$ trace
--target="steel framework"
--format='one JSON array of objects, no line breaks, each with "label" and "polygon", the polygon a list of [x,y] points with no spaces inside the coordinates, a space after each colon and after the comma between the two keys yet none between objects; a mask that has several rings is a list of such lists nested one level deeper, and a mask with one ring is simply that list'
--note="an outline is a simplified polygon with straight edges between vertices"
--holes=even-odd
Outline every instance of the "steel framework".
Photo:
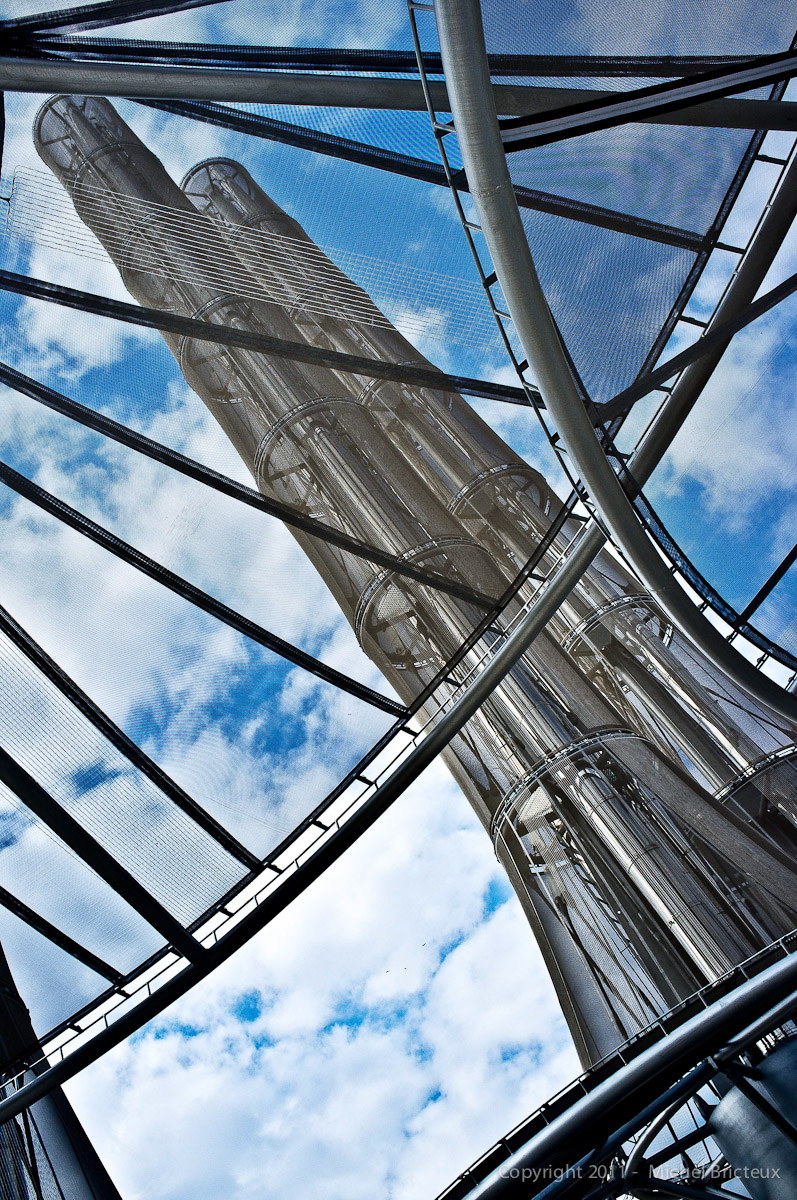
[{"label": "steel framework", "polygon": [[[164,947],[129,973],[119,972],[3,889],[0,904],[110,980],[110,991],[52,1031],[9,1053],[0,1120],[17,1116],[183,993],[289,904],[441,753],[486,828],[535,932],[588,1074],[579,1100],[495,1176],[471,1168],[450,1195],[710,1194],[713,1177],[667,1183],[654,1175],[667,1160],[656,1138],[721,1070],[788,1139],[788,1120],[744,1081],[792,1014],[794,958],[769,967],[767,955],[789,951],[797,906],[797,809],[793,786],[797,704],[769,663],[797,664],[749,621],[795,560],[792,550],[740,613],[729,606],[673,544],[671,559],[729,626],[720,631],[686,593],[656,549],[669,539],[644,494],[645,485],[737,332],[795,291],[795,276],[755,299],[795,215],[797,162],[784,163],[780,181],[729,285],[695,346],[653,367],[708,259],[762,139],[755,133],[708,235],[537,191],[512,180],[506,154],[639,121],[746,129],[795,130],[794,106],[782,98],[796,61],[793,50],[750,58],[591,58],[487,55],[477,0],[435,0],[440,51],[423,52],[414,14],[432,6],[410,3],[416,55],[327,51],[181,46],[63,35],[200,5],[109,2],[6,23],[10,56],[0,62],[0,83],[9,89],[66,91],[42,107],[34,130],[37,149],[120,272],[135,306],[2,271],[3,290],[160,330],[185,376],[232,442],[258,485],[249,489],[3,365],[1,381],[70,419],[250,506],[285,520],[400,702],[350,679],[217,601],[12,468],[0,465],[5,486],[247,637],[397,719],[391,730],[275,852],[260,860],[170,780],[6,613],[2,632],[56,689],[237,865],[238,876],[194,922],[179,922],[9,751],[0,749],[0,780],[164,938]],[[519,382],[515,388],[436,371],[237,161],[216,158],[193,167],[179,187],[102,96],[132,94],[170,112],[450,187]],[[693,265],[637,379],[606,402],[591,402],[538,281],[520,211],[536,212],[694,254]],[[428,111],[443,159],[437,164],[209,101]],[[460,399],[463,393],[529,406],[541,416],[575,488],[567,504]],[[627,93],[492,83],[502,76],[579,75],[668,79]],[[674,376],[664,406],[630,459],[612,440],[635,401]],[[723,1137],[719,1117],[675,1138],[670,1158]],[[739,973],[761,974],[648,1048]],[[756,668],[736,647],[744,637],[765,652]],[[726,98],[760,84],[774,85],[768,99]],[[609,1164],[599,1186],[585,1185],[584,1170]],[[531,1191],[527,1170],[561,1175]],[[412,74],[414,79],[358,78],[351,71]],[[464,166],[452,166],[446,140],[456,136]],[[460,191],[473,197],[478,220],[466,216]],[[476,248],[474,231],[485,237],[489,261]],[[510,318],[525,360],[504,327]]]}]

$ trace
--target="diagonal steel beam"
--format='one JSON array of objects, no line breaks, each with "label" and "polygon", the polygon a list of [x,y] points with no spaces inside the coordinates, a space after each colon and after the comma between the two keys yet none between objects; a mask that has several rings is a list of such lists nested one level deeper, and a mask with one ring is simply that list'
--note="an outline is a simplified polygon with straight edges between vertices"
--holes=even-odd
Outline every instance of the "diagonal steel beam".
[{"label": "diagonal steel beam", "polygon": [[0,480],[14,491],[167,589],[255,642],[337,688],[381,710],[394,715],[406,715],[406,707],[327,665],[244,616],[134,548],[104,528],[5,464],[0,462]]},{"label": "diagonal steel beam", "polygon": [[499,122],[502,142],[508,152],[539,146],[628,123],[663,115],[696,104],[792,77],[797,71],[797,53],[787,52],[751,60],[746,63],[709,72],[686,81],[668,82],[596,101],[563,106],[556,114],[510,118]]},{"label": "diagonal steel beam", "polygon": [[738,618],[740,623],[747,622],[752,615],[769,595],[794,564],[797,560],[797,544],[795,544],[750,601],[740,613]]},{"label": "diagonal steel beam", "polygon": [[725,349],[732,336],[772,309],[797,290],[797,272],[757,300],[744,306],[735,316],[712,326],[703,336],[689,347],[668,359],[658,367],[639,376],[633,383],[606,402],[595,406],[595,424],[603,424],[628,414],[636,402],[667,380],[707,355],[715,353],[718,348]]},{"label": "diagonal steel beam", "polygon": [[[524,389],[461,376],[448,375],[434,368],[385,362],[317,347],[305,342],[292,342],[262,334],[210,323],[108,298],[0,269],[0,290],[49,302],[143,327],[218,344],[235,346],[258,352],[331,367],[337,370],[367,377],[391,380],[421,387],[455,391],[468,395],[526,405],[531,403]],[[532,400],[536,402],[536,391],[530,388]]]},{"label": "diagonal steel beam", "polygon": [[0,904],[9,911],[61,949],[96,973],[104,977],[116,986],[120,986],[124,978],[122,974],[37,913],[0,885]]},{"label": "diagonal steel beam", "polygon": [[199,963],[206,951],[160,903],[26,771],[17,763],[5,749],[0,747],[0,780],[50,829],[83,861],[149,924],[160,933],[171,946],[192,963]]},{"label": "diagonal steel beam", "polygon": [[491,608],[496,601],[470,588],[447,579],[442,575],[415,567],[401,558],[352,537],[288,505],[272,499],[145,436],[114,420],[67,397],[0,362],[0,382],[107,438],[111,439],[245,504],[363,559],[387,568],[401,576],[411,578],[483,608]]}]

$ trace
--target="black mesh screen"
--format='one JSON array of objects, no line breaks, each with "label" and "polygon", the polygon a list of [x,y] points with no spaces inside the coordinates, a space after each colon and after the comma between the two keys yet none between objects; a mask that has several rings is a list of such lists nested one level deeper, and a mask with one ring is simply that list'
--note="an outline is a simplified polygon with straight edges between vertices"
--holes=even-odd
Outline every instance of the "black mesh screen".
[{"label": "black mesh screen", "polygon": [[749,55],[774,53],[787,47],[794,33],[794,11],[788,0],[776,0],[764,7],[748,3],[693,3],[688,0],[661,6],[641,6],[630,0],[609,0],[577,8],[552,0],[535,6],[533,14],[522,3],[499,0],[481,0],[488,52],[569,55]]}]

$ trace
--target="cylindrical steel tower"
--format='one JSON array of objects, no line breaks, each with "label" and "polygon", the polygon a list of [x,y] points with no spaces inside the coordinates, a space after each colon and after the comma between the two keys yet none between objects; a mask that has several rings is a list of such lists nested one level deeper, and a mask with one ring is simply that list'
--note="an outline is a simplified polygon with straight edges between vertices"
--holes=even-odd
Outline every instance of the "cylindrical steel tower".
[{"label": "cylindrical steel tower", "polygon": [[[489,833],[537,935],[582,1059],[593,1062],[673,1004],[797,924],[796,819],[790,762],[772,755],[795,742],[795,731],[742,697],[669,623],[650,597],[612,555],[603,554],[535,645],[446,751],[445,759]],[[164,334],[186,378],[231,439],[262,492],[345,532],[490,595],[499,597],[549,527],[559,505],[542,477],[509,448],[457,394],[361,377],[331,368]],[[34,129],[39,153],[67,189],[81,218],[103,243],[134,297],[150,307],[390,362],[430,365],[239,164],[220,158],[189,171],[181,190],[105,99],[60,96],[42,107]],[[476,607],[293,530],[338,602],[363,648],[406,703],[417,696],[473,629],[480,615]],[[496,638],[517,609],[510,606],[485,638]],[[455,671],[468,672],[479,647]]]}]

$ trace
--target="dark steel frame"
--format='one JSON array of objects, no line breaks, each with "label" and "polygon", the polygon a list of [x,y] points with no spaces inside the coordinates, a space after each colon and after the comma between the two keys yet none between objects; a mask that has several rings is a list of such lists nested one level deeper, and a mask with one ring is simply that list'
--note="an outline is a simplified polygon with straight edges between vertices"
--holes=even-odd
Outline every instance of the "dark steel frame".
[{"label": "dark steel frame", "polygon": [[[109,1025],[106,1012],[104,1028],[53,1066],[38,1065],[36,1077],[25,1083],[30,1064],[25,1064],[20,1074],[5,1083],[10,1093],[0,1103],[0,1125],[14,1116],[88,1065],[150,1020],[218,966],[291,903],[397,800],[470,719],[550,620],[594,557],[594,528],[579,528],[566,557],[559,559],[511,633],[496,644],[491,658],[411,751],[354,811],[333,826],[325,826],[314,813],[290,836],[292,841],[312,823],[322,828],[321,845],[306,857],[300,856],[278,884],[222,937],[203,948],[202,954],[153,992],[147,984],[147,996],[132,1009]],[[530,575],[557,535],[570,512],[565,507],[505,596],[507,604]],[[460,659],[488,627],[486,623],[476,628],[454,657]],[[374,758],[399,728],[408,729],[409,719],[390,730],[365,758]],[[447,680],[453,665],[449,662],[427,689],[428,694],[441,680]],[[76,1015],[60,1028],[80,1029]],[[429,698],[425,693],[417,699],[415,711]],[[272,865],[275,853],[268,864],[278,877],[284,871]],[[52,1037],[51,1033],[40,1039],[45,1048]],[[368,782],[357,768],[354,778]],[[205,916],[190,927],[197,928],[205,920]],[[230,901],[226,896],[217,909]],[[103,996],[94,1004],[102,1005]]]}]

